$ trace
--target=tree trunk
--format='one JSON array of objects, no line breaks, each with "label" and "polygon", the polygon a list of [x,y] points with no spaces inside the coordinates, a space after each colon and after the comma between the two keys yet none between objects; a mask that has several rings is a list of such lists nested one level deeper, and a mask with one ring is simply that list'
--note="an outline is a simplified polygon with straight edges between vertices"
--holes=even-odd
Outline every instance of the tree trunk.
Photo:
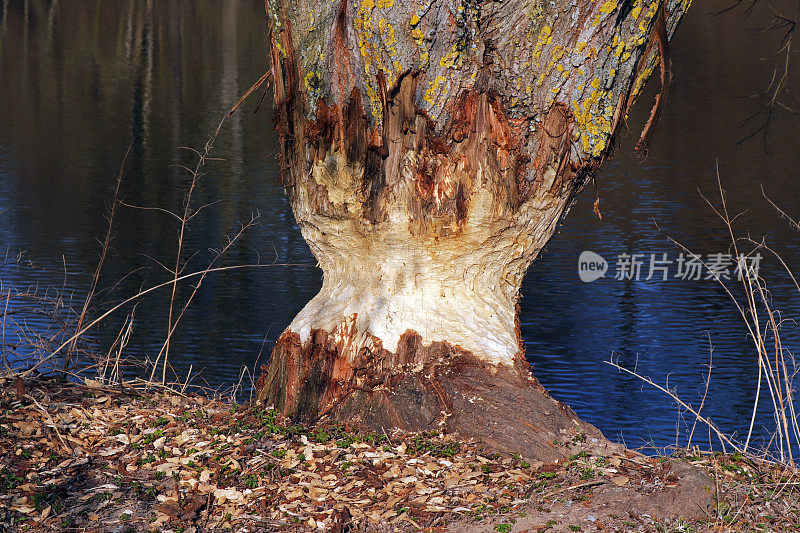
[{"label": "tree trunk", "polygon": [[335,2],[266,0],[270,22],[271,60],[284,184],[302,233],[324,272],[323,287],[282,334],[259,381],[259,400],[273,404],[288,416],[309,421],[325,416],[373,427],[397,427],[413,430],[439,428],[479,438],[499,449],[527,449],[529,455],[551,460],[562,453],[557,444],[580,432],[602,441],[600,433],[550,397],[528,371],[516,318],[522,277],[609,151],[613,135],[653,69],[662,66],[662,89],[642,138],[643,148],[669,84],[667,42],[688,5],[688,0],[653,1],[433,0],[400,3],[392,0],[344,0]]}]

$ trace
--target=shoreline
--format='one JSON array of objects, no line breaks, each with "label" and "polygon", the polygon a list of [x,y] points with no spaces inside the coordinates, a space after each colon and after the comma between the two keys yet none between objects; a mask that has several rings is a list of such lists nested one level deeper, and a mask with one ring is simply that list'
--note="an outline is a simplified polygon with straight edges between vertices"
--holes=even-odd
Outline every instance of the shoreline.
[{"label": "shoreline", "polygon": [[800,527],[796,472],[746,458],[720,454],[650,457],[628,450],[599,457],[582,448],[580,437],[572,437],[572,455],[556,463],[526,461],[521,455],[488,453],[477,444],[436,434],[362,433],[342,426],[320,425],[310,428],[293,425],[269,409],[174,392],[132,394],[54,380],[20,381],[0,377],[0,529],[52,531],[432,531],[706,531],[718,526],[783,530]]}]

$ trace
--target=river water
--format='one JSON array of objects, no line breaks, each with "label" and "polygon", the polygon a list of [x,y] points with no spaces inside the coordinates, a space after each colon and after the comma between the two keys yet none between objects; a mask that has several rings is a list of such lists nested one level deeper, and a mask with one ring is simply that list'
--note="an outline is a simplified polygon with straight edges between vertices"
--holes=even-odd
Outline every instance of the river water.
[{"label": "river water", "polygon": [[[731,213],[744,213],[735,223],[737,233],[766,241],[795,272],[800,264],[797,232],[775,212],[764,193],[796,219],[799,215],[800,122],[794,114],[780,109],[771,118],[765,145],[762,135],[737,144],[761,125],[764,114],[745,124],[765,100],[752,97],[768,87],[781,36],[753,31],[768,20],[768,12],[708,14],[726,4],[714,1],[693,7],[671,45],[674,84],[648,158],[642,162],[631,151],[658,85],[651,83],[631,117],[616,154],[588,188],[524,280],[521,323],[527,356],[538,379],[557,397],[613,438],[634,446],[684,443],[693,422],[664,393],[603,363],[611,358],[671,389],[691,404],[700,404],[712,345],[713,368],[703,412],[727,432],[741,436],[747,432],[757,385],[758,361],[742,319],[722,285],[686,269],[674,239],[707,261],[713,253],[733,275],[728,284],[735,296],[742,296],[728,255],[731,236],[703,197],[718,205],[717,164]],[[179,211],[192,176],[181,167],[196,164],[196,155],[182,147],[201,149],[233,102],[267,70],[264,5],[256,0],[59,2],[52,0],[0,0],[0,249],[8,258],[0,263],[2,291],[28,289],[59,296],[80,310],[96,265],[114,181],[129,145],[120,195],[127,206],[117,212],[112,243],[99,284],[102,309],[171,277],[161,265],[174,263],[178,226],[172,216],[153,208]],[[170,362],[180,376],[192,368],[195,383],[223,389],[240,380],[241,367],[265,362],[277,337],[321,285],[321,274],[299,233],[280,185],[269,95],[254,115],[260,91],[223,125],[195,195],[194,206],[209,204],[190,224],[184,245],[187,272],[204,268],[227,237],[258,212],[258,225],[245,231],[218,265],[263,265],[207,276],[172,340]],[[157,291],[139,301],[125,354],[140,358],[156,356],[166,333],[169,292]],[[800,348],[797,319],[800,303],[777,259],[765,253],[759,265],[783,319],[782,342],[787,351]],[[108,350],[133,307],[125,306],[86,335],[93,350]],[[579,278],[578,259],[582,251],[593,251],[609,263],[605,277],[586,283]],[[761,439],[776,427],[765,388],[755,427]],[[31,315],[27,327],[45,329],[48,318]],[[642,265],[638,276],[623,267],[629,255]],[[194,289],[188,282],[179,288],[177,302],[185,302]],[[693,438],[708,447],[708,431],[702,426]],[[591,210],[596,193],[600,196],[601,221]],[[23,251],[24,263],[8,262]]]}]

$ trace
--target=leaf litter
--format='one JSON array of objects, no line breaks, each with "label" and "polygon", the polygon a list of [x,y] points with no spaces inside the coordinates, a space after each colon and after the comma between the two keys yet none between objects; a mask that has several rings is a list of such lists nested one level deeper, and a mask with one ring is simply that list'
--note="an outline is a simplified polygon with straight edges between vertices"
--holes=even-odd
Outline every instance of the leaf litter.
[{"label": "leaf litter", "polygon": [[[481,530],[503,530],[535,510],[543,529],[571,522],[568,506],[577,504],[582,511],[583,530],[599,530],[626,523],[648,530],[656,522],[603,515],[606,525],[585,510],[594,490],[603,487],[657,491],[676,486],[678,480],[661,459],[627,451],[600,458],[581,448],[581,435],[564,435],[576,452],[559,463],[528,462],[517,454],[490,454],[476,443],[432,433],[364,433],[339,425],[297,426],[281,418],[274,410],[195,395],[110,390],[93,383],[81,384],[42,379],[29,382],[0,378],[0,530],[148,531],[321,531],[466,530],[469,523]],[[742,505],[736,516],[768,521],[768,512],[757,515],[752,493],[749,507]],[[751,466],[722,469],[723,482],[733,474],[758,470]],[[784,495],[796,493],[782,475]],[[719,511],[719,501],[705,512],[710,516]],[[713,462],[698,455],[696,463]]]}]

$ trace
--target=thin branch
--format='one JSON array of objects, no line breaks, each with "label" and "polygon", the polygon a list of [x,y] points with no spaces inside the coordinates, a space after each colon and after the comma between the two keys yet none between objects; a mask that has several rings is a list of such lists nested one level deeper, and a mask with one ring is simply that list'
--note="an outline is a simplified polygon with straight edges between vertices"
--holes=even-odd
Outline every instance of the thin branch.
[{"label": "thin branch", "polygon": [[[125,164],[134,142],[132,138],[121,163],[116,182],[108,219],[108,225],[101,249],[101,253],[94,274],[89,291],[85,299],[76,327],[76,331],[80,330],[86,316],[95,293],[102,269],[105,261],[112,237],[113,224],[118,204],[119,192],[123,177]],[[75,349],[75,343],[73,342],[67,352],[64,364],[64,369],[67,369],[71,360],[70,353]]]}]

